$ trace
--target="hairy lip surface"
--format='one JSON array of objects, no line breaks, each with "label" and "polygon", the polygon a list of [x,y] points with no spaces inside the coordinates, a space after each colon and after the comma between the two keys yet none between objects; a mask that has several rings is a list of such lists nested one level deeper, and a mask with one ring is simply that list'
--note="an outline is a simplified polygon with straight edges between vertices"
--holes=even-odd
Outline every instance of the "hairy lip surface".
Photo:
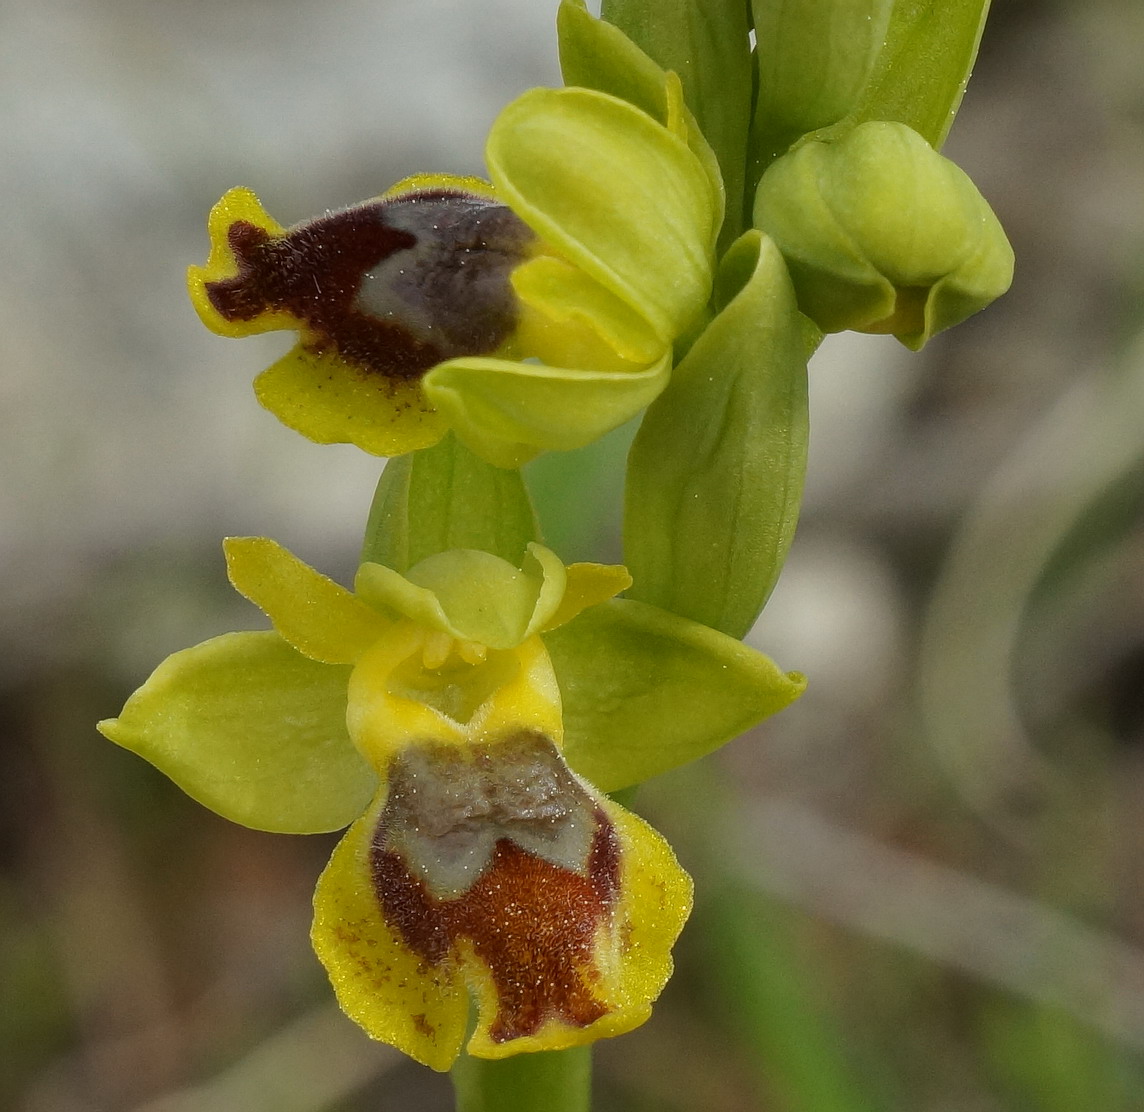
[{"label": "hairy lip surface", "polygon": [[394,760],[389,801],[379,821],[369,856],[373,885],[384,916],[410,948],[434,965],[455,956],[463,939],[489,971],[497,996],[497,1013],[489,1032],[496,1043],[533,1034],[550,1018],[584,1027],[607,1013],[591,989],[600,978],[593,959],[601,931],[611,926],[619,879],[619,845],[612,823],[567,768],[552,742],[539,735],[523,734],[492,745],[462,750],[446,746],[426,746]]},{"label": "hairy lip surface", "polygon": [[237,221],[228,228],[228,243],[238,262],[238,274],[205,285],[212,307],[228,321],[249,321],[266,312],[285,311],[298,320],[307,347],[315,351],[330,349],[364,373],[392,380],[416,379],[440,361],[458,356],[489,354],[502,344],[516,325],[516,305],[508,275],[526,257],[535,236],[505,205],[457,191],[438,190],[378,200],[308,221],[277,237],[246,221]]}]

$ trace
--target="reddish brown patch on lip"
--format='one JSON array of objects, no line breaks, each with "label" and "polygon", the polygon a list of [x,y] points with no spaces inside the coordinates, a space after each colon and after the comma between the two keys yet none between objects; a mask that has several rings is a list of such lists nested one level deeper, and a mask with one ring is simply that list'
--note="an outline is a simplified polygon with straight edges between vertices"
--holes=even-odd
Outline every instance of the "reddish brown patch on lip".
[{"label": "reddish brown patch on lip", "polygon": [[[309,221],[275,237],[248,221],[235,221],[228,230],[228,243],[237,260],[238,272],[234,277],[206,283],[206,293],[214,309],[227,321],[250,321],[269,311],[286,311],[304,326],[304,344],[316,353],[332,347],[346,363],[391,380],[415,380],[440,361],[458,354],[484,354],[497,348],[515,322],[506,305],[478,306],[471,325],[458,336],[457,319],[464,309],[446,304],[449,274],[476,273],[482,264],[495,266],[506,251],[503,226],[519,224],[503,206],[485,203],[462,192],[441,189],[372,202]],[[369,273],[392,256],[451,233],[460,238],[444,243],[428,264],[415,262],[406,282],[414,289],[424,287],[427,322],[441,317],[440,342],[431,342],[401,321],[376,315],[360,303],[359,295]],[[452,199],[464,214],[460,234],[448,224],[443,234],[432,220],[416,232],[398,225],[420,206],[437,210]],[[495,242],[488,244],[481,237],[481,218],[472,219],[473,207],[500,215],[490,230]],[[515,260],[510,234],[507,253]],[[464,288],[455,300],[466,301]]]},{"label": "reddish brown patch on lip", "polygon": [[599,823],[585,877],[528,853],[507,838],[497,842],[492,861],[469,891],[458,899],[438,901],[427,893],[421,881],[412,876],[398,854],[376,849],[372,857],[372,877],[386,918],[413,950],[435,965],[454,952],[460,939],[467,938],[490,972],[499,1002],[489,1035],[497,1043],[534,1034],[552,1017],[581,1028],[602,1017],[608,1009],[592,994],[591,983],[599,977],[593,962],[597,931],[611,916],[618,885],[619,854],[614,828],[603,812],[597,812]]},{"label": "reddish brown patch on lip", "polygon": [[[595,954],[600,928],[611,925],[619,890],[619,842],[611,820],[566,768],[551,742],[536,735],[521,735],[494,746],[474,748],[468,768],[458,766],[457,750],[423,753],[415,760],[397,760],[391,772],[391,795],[376,832],[370,860],[373,883],[384,916],[412,950],[433,965],[454,957],[465,939],[492,976],[498,1009],[489,1033],[496,1043],[534,1034],[552,1017],[579,1028],[593,1023],[608,1012],[592,990],[599,977]],[[490,853],[477,855],[472,882],[443,896],[434,892],[424,878],[435,873],[424,859],[438,848],[443,855],[461,842],[485,846],[495,837]],[[443,821],[439,809],[430,814],[418,809],[424,799],[436,799],[452,808]],[[451,790],[439,796],[433,792],[440,784]],[[538,821],[538,801],[542,812],[554,817]],[[573,855],[564,852],[570,846],[580,846]],[[591,834],[579,841],[578,829]]]}]

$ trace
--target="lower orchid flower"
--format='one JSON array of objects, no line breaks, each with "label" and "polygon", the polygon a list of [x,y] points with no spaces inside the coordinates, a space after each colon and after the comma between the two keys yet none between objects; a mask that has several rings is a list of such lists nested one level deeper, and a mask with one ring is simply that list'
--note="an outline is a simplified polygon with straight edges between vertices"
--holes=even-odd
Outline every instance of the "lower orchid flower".
[{"label": "lower orchid flower", "polygon": [[[691,883],[662,836],[581,776],[578,766],[598,769],[609,789],[688,759],[798,696],[803,682],[732,639],[642,604],[608,600],[631,583],[624,568],[587,564],[565,566],[546,548],[530,544],[521,569],[487,553],[463,549],[431,556],[403,575],[375,563],[363,563],[352,594],[263,537],[225,542],[231,581],[270,616],[275,631],[227,634],[169,657],[101,732],[154,763],[192,795],[226,817],[261,829],[316,833],[352,823],[318,882],[312,938],[344,1011],[367,1031],[435,1069],[449,1069],[464,1043],[472,994],[478,1017],[467,1050],[480,1058],[571,1047],[642,1024],[671,973],[671,950],[691,907]],[[655,738],[637,736],[649,693],[658,709],[648,724]],[[604,716],[627,738],[618,742],[597,725]],[[695,707],[716,700],[696,730]],[[602,666],[615,674],[606,690],[607,684],[591,677]]]}]

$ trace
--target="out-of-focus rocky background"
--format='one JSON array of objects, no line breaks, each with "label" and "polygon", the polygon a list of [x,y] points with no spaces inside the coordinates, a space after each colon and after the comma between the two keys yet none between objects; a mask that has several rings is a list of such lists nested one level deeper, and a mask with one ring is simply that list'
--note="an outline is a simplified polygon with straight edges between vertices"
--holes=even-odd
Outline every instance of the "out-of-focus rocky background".
[{"label": "out-of-focus rocky background", "polygon": [[[993,202],[1017,249],[1017,281],[1003,301],[914,356],[887,339],[832,337],[812,364],[812,457],[803,522],[784,576],[751,641],[813,680],[803,701],[704,765],[645,785],[635,803],[671,836],[700,884],[696,916],[679,949],[679,971],[649,1026],[597,1053],[597,1108],[646,1112],[1079,1112],[1144,1108],[1144,823],[1144,65],[1144,10],[1136,0],[997,0],[965,105],[946,148]],[[417,169],[480,172],[483,135],[500,106],[528,86],[558,82],[552,4],[528,0],[201,0],[0,0],[0,1064],[0,1106],[30,1112],[298,1112],[450,1108],[448,1084],[370,1042],[337,1013],[307,941],[310,890],[333,841],[246,832],[210,815],[92,730],[167,652],[259,619],[225,584],[218,542],[226,534],[270,534],[343,582],[351,573],[378,464],[351,448],[310,446],[255,404],[249,380],[289,342],[281,335],[230,343],[202,330],[184,296],[183,268],[205,256],[205,213],[228,186],[250,184],[285,224],[368,196]],[[553,527],[572,557],[618,555],[605,518],[596,534],[575,536],[578,502]],[[559,487],[558,462],[536,478]]]}]

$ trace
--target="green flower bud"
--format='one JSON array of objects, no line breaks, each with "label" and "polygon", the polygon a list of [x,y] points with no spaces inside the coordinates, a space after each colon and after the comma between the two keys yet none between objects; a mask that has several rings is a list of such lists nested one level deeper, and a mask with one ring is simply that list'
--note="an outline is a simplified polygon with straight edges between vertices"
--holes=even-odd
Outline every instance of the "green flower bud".
[{"label": "green flower bud", "polygon": [[919,350],[931,336],[982,309],[1008,289],[1013,272],[1013,252],[999,222],[972,182],[958,167],[935,152],[918,133],[898,122],[869,122],[858,126],[837,142],[809,141],[776,161],[764,175],[756,194],[754,224],[772,237],[786,259],[801,310],[826,332],[848,330],[892,334],[910,349]]}]

